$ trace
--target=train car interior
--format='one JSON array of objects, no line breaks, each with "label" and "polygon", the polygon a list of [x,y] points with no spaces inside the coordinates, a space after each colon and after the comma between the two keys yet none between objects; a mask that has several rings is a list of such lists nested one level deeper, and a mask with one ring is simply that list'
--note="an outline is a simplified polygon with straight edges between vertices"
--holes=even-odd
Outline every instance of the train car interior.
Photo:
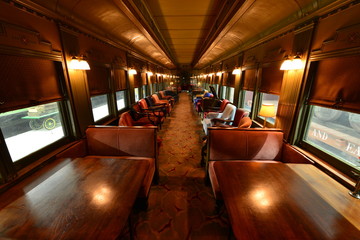
[{"label": "train car interior", "polygon": [[258,240],[299,239],[360,240],[360,0],[72,0],[0,0],[0,239],[68,239],[205,240],[240,239]]}]

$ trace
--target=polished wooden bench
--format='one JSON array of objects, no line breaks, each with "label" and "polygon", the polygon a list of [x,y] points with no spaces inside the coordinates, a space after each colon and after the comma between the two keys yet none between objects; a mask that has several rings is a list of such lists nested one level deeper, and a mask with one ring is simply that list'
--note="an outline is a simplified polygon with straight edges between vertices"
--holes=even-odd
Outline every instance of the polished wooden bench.
[{"label": "polished wooden bench", "polygon": [[136,160],[140,158],[145,159],[150,163],[149,169],[141,187],[139,194],[139,197],[144,199],[144,202],[148,196],[152,182],[157,183],[159,175],[157,158],[158,154],[157,126],[130,126],[126,127],[122,126],[88,126],[85,137],[68,149],[56,156],[59,158],[70,157],[72,158],[90,156],[109,156],[116,158],[120,161],[123,159],[131,159]]},{"label": "polished wooden bench", "polygon": [[309,164],[313,161],[301,153],[289,144],[283,142],[283,133],[280,129],[260,128],[228,128],[210,127],[209,130],[207,145],[207,173],[213,189],[214,195],[217,200],[222,200],[222,195],[218,183],[217,176],[214,171],[214,165],[229,161],[241,163],[249,161],[256,161],[276,163],[305,163]]}]

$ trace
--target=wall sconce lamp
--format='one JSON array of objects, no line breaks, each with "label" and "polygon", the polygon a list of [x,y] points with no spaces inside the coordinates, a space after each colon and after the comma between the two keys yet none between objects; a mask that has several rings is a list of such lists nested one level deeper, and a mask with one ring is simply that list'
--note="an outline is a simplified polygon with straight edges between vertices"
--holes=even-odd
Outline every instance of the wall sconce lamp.
[{"label": "wall sconce lamp", "polygon": [[241,72],[240,68],[235,68],[232,72],[233,75],[239,75]]},{"label": "wall sconce lamp", "polygon": [[299,54],[298,54],[292,59],[291,60],[287,54],[285,57],[285,59],[280,68],[280,70],[295,70],[303,68],[303,63]]},{"label": "wall sconce lamp", "polygon": [[137,73],[137,72],[134,68],[130,68],[128,71],[129,74],[132,75],[136,75]]},{"label": "wall sconce lamp", "polygon": [[70,62],[69,67],[70,69],[77,70],[90,70],[90,67],[88,63],[84,58],[84,56],[80,57],[77,57],[73,56]]},{"label": "wall sconce lamp", "polygon": [[154,75],[153,74],[152,72],[146,72],[149,77]]},{"label": "wall sconce lamp", "polygon": [[221,76],[222,74],[222,72],[218,72],[217,71],[216,76]]},{"label": "wall sconce lamp", "polygon": [[270,117],[275,117],[276,115],[275,108],[274,104],[262,104],[259,114],[259,116],[260,116],[264,117],[264,121],[263,128],[267,127],[266,126],[266,119]]}]

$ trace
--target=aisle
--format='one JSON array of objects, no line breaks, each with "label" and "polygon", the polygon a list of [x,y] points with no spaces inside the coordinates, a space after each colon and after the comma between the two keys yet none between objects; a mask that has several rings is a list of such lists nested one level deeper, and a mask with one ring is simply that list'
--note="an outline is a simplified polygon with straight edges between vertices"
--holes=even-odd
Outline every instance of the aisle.
[{"label": "aisle", "polygon": [[176,105],[170,117],[166,119],[163,129],[159,131],[159,136],[163,139],[163,143],[160,149],[159,160],[160,178],[159,185],[151,187],[150,193],[148,201],[149,205],[147,210],[135,214],[131,219],[134,231],[134,239],[144,240],[151,239],[171,240],[194,239],[228,239],[229,229],[226,214],[222,211],[217,214],[211,187],[205,186],[204,182],[205,170],[200,167],[201,149],[201,136],[203,136],[202,127],[199,116],[195,113],[188,93],[181,93],[179,101]]}]

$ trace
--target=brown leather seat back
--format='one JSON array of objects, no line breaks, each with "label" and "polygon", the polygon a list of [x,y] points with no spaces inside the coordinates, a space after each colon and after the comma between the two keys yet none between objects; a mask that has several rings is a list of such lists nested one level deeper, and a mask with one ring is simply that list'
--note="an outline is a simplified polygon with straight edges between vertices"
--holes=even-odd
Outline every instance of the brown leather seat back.
[{"label": "brown leather seat back", "polygon": [[224,160],[272,160],[281,161],[283,140],[283,133],[277,129],[250,129],[228,128],[208,128],[209,160],[217,160],[215,161]]},{"label": "brown leather seat back", "polygon": [[247,113],[249,112],[245,110],[240,108],[237,108],[236,111],[234,119],[232,126],[236,127],[240,125],[239,124],[241,120],[243,117],[247,117],[249,113]]},{"label": "brown leather seat back", "polygon": [[118,126],[133,126],[134,124],[134,122],[129,112],[127,112],[129,111],[125,112],[121,114],[119,119]]},{"label": "brown leather seat back", "polygon": [[146,109],[148,109],[149,108],[147,103],[145,99],[140,99],[138,102],[141,109],[141,110]]},{"label": "brown leather seat back", "polygon": [[156,127],[120,127],[98,126],[93,127],[89,127],[86,131],[87,146],[88,150],[88,155],[115,156],[129,156],[144,157],[155,158],[156,154]]},{"label": "brown leather seat back", "polygon": [[238,125],[238,128],[250,128],[252,124],[252,122],[251,118],[247,117],[243,117],[240,121]]}]

